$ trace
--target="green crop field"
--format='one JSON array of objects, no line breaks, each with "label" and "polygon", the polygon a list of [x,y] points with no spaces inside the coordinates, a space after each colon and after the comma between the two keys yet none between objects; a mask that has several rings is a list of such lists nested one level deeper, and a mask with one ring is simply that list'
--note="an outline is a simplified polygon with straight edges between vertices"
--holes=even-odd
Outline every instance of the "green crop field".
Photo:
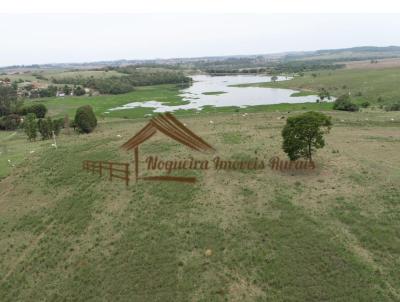
[{"label": "green crop field", "polygon": [[[349,113],[326,111],[333,117],[334,127],[326,137],[327,146],[316,155],[317,170],[304,173],[274,171],[268,168],[256,171],[197,171],[198,183],[191,184],[138,181],[127,186],[120,180],[113,180],[81,170],[82,161],[87,159],[126,162],[132,161],[132,153],[121,150],[120,146],[147,123],[147,119],[105,119],[92,134],[84,135],[60,133],[56,150],[49,141],[28,143],[23,133],[2,132],[0,139],[11,144],[9,154],[19,159],[0,183],[0,301],[347,301],[398,301],[400,297],[399,241],[400,219],[400,163],[398,158],[400,143],[400,113],[373,112]],[[257,157],[266,161],[273,156],[285,157],[281,149],[281,130],[289,113],[213,113],[180,117],[187,126],[217,149],[216,155],[226,158],[242,158]],[[145,154],[173,158],[194,153],[158,133],[141,147],[142,166]]]}]

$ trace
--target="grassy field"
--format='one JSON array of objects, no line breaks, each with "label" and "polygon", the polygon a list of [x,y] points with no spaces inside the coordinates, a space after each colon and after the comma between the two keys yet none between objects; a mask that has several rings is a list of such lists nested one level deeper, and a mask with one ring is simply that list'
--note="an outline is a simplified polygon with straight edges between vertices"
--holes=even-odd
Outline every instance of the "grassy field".
[{"label": "grassy field", "polygon": [[124,76],[124,74],[118,72],[113,70],[108,71],[98,70],[80,70],[78,71],[67,71],[55,73],[50,76],[54,77],[55,79],[72,78],[80,77],[85,78],[89,77],[98,78],[105,78],[115,76]]},{"label": "grassy field", "polygon": [[[159,85],[139,87],[133,92],[119,95],[111,95],[86,97],[73,97],[59,98],[61,97],[37,99],[32,101],[26,101],[26,104],[35,103],[44,103],[49,110],[49,115],[59,117],[61,117],[67,114],[73,119],[76,109],[80,106],[88,104],[92,106],[97,116],[101,118],[107,117],[124,118],[141,118],[148,114],[153,114],[153,108],[140,108],[111,111],[109,109],[124,105],[133,102],[158,101],[170,105],[180,105],[186,103],[180,95],[180,90],[175,84],[168,84],[164,85]],[[305,110],[328,110],[332,109],[332,104],[324,103],[319,104],[315,103],[290,104],[285,103],[281,104],[253,106],[246,108],[239,108],[234,106],[228,107],[218,107],[206,106],[202,111],[198,112],[195,110],[182,110],[176,111],[176,115],[182,115],[205,114],[219,112],[249,112]]]},{"label": "grassy field", "polygon": [[395,68],[373,69],[341,69],[333,71],[322,71],[315,73],[316,77],[311,76],[314,73],[307,73],[302,77],[296,77],[292,80],[275,82],[251,84],[239,85],[238,86],[272,87],[285,88],[317,92],[324,87],[327,90],[334,96],[338,96],[349,93],[353,96],[360,102],[365,100],[375,104],[380,104],[378,98],[383,98],[382,104],[387,103],[400,102],[400,68],[394,67]]},{"label": "grassy field", "polygon": [[[303,96],[316,94],[320,89],[325,88],[335,97],[350,93],[358,104],[368,100],[371,104],[383,105],[400,101],[400,92],[398,83],[400,82],[400,69],[395,67],[380,69],[347,69],[317,72],[315,78],[311,73],[307,73],[302,77],[296,77],[292,80],[288,81],[238,85],[243,86],[274,87],[300,90],[291,96]],[[153,108],[141,108],[113,111],[106,113],[109,109],[127,104],[131,102],[156,101],[171,105],[180,105],[185,103],[182,99],[179,88],[174,84],[139,87],[131,93],[117,95],[112,95],[57,98],[48,98],[31,100],[26,102],[37,102],[45,104],[49,109],[50,115],[60,117],[67,114],[72,118],[77,107],[88,104],[94,108],[96,115],[100,117],[133,118],[140,118],[153,112]],[[332,110],[332,103],[326,103],[316,104],[312,102],[302,104],[285,104],[254,106],[239,109],[233,106],[216,108],[207,106],[200,114],[212,112],[261,112],[307,110]],[[178,111],[175,113],[179,115],[195,114],[196,110]],[[223,92],[206,92],[205,94],[217,95]]]},{"label": "grassy field", "polygon": [[[243,172],[215,171],[195,172],[200,181],[196,184],[138,182],[125,186],[122,181],[114,181],[80,170],[84,159],[130,161],[133,154],[120,150],[120,146],[146,124],[146,119],[105,119],[91,135],[63,134],[59,137],[57,151],[47,142],[27,143],[22,133],[2,133],[2,140],[7,139],[16,153],[24,154],[23,159],[10,170],[10,176],[0,182],[0,301],[316,301],[400,301],[400,295],[400,204],[400,163],[398,159],[400,143],[400,114],[380,112],[347,113],[327,112],[333,116],[334,128],[326,138],[327,146],[316,155],[317,170],[306,173],[288,173],[266,170]],[[210,113],[180,118],[189,127],[217,149],[217,155],[226,158],[243,158],[256,157],[266,160],[275,155],[282,157],[280,132],[288,115],[274,112],[241,114],[228,112],[214,114]],[[176,159],[194,153],[158,134],[140,148],[143,161],[145,153]],[[25,154],[29,150],[41,150],[37,152]]]},{"label": "grassy field", "polygon": [[155,101],[164,102],[170,105],[175,105],[186,104],[179,95],[179,89],[173,84],[168,84],[164,85],[159,85],[139,87],[131,93],[116,95],[73,97],[59,98],[61,97],[46,98],[31,101],[29,102],[44,103],[49,110],[49,114],[53,116],[57,116],[61,117],[67,114],[72,118],[75,114],[76,108],[83,105],[91,105],[95,111],[96,115],[100,117],[105,116],[110,117],[133,118],[142,117],[146,114],[152,113],[153,109],[151,108],[141,108],[113,111],[108,114],[105,114],[108,110],[132,102],[140,102],[153,100]]},{"label": "grassy field", "polygon": [[[101,78],[105,78],[113,76],[123,76],[124,74],[112,70],[108,71],[96,70],[86,70],[72,71],[67,69],[63,69],[51,69],[47,70],[35,69],[24,71],[17,72],[9,74],[0,75],[0,78],[8,78],[12,81],[16,81],[20,79],[27,81],[36,82],[40,82],[44,83],[51,84],[50,78],[60,79],[65,78],[86,77]],[[40,79],[41,76],[45,79]],[[39,76],[39,79],[36,77]]]}]

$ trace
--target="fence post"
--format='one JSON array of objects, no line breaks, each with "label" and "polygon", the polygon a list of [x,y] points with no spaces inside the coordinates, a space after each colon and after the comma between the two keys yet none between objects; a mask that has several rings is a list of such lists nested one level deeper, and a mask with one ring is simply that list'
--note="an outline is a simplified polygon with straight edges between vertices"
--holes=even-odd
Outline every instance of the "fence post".
[{"label": "fence post", "polygon": [[126,163],[125,166],[125,180],[127,187],[129,183],[129,164]]},{"label": "fence post", "polygon": [[137,183],[138,178],[139,162],[139,150],[137,146],[134,150],[134,156],[135,172],[135,180]]},{"label": "fence post", "polygon": [[112,168],[113,170],[112,165],[113,165],[112,162],[109,162],[109,172],[110,170],[109,180],[112,181]]},{"label": "fence post", "polygon": [[99,164],[100,165],[99,172],[101,177],[102,175],[102,162],[101,160]]}]

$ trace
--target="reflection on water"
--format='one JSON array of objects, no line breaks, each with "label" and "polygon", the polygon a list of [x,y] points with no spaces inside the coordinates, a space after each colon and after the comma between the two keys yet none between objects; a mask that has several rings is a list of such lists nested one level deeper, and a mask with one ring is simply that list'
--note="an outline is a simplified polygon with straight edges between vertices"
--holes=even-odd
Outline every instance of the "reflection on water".
[{"label": "reflection on water", "polygon": [[[161,112],[191,109],[201,110],[205,106],[212,106],[219,107],[234,106],[243,107],[255,105],[260,105],[284,103],[294,103],[315,102],[318,97],[314,96],[291,97],[290,95],[297,91],[288,89],[252,87],[229,87],[233,85],[251,83],[270,82],[272,78],[268,76],[248,75],[218,76],[200,75],[192,76],[194,83],[189,87],[181,90],[181,95],[183,99],[188,104],[172,106],[155,101],[138,102],[134,102],[118,107],[109,110],[117,110],[130,109],[139,107],[154,108],[156,112]],[[277,81],[290,80],[290,78],[280,76]],[[225,92],[217,95],[204,94],[211,92]]]}]

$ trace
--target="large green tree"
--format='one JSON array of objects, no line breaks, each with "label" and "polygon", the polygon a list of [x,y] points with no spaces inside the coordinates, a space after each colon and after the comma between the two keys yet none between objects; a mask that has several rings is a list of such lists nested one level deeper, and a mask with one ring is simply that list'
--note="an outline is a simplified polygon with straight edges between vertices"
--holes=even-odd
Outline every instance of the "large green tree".
[{"label": "large green tree", "polygon": [[318,148],[323,148],[325,144],[324,135],[330,131],[332,124],[331,117],[322,113],[310,111],[305,113],[288,118],[285,126],[282,131],[283,141],[283,149],[290,159],[291,160],[295,160],[302,157],[306,158],[312,162],[312,155]]}]

